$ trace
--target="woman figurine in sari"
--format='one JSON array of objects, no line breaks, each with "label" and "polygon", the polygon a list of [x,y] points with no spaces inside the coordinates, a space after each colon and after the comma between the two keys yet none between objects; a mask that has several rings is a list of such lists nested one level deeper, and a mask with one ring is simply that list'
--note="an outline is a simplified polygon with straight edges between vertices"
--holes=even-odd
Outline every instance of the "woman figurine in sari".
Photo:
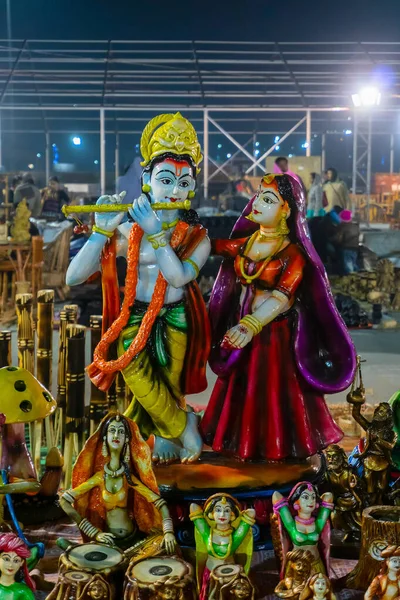
[{"label": "woman figurine in sari", "polygon": [[[177,113],[160,115],[151,120],[143,131],[141,140],[143,193],[133,204],[129,211],[132,220],[122,223],[123,213],[96,213],[92,236],[70,264],[67,274],[67,284],[74,285],[82,283],[101,267],[103,280],[103,324],[108,328],[94,353],[94,363],[87,369],[91,379],[101,390],[106,390],[120,370],[134,397],[126,415],[137,423],[142,434],[146,439],[153,433],[156,437],[152,460],[163,463],[178,460],[189,462],[196,460],[202,451],[202,440],[198,430],[198,417],[186,408],[185,395],[202,391],[207,387],[205,371],[210,345],[209,326],[204,302],[195,281],[210,252],[210,243],[204,229],[189,215],[185,222],[173,205],[189,207],[196,184],[196,173],[203,156],[192,124]],[[127,258],[127,271],[123,304],[120,309],[116,274],[114,233],[118,230],[119,234],[117,253]],[[109,350],[115,341],[118,347],[118,359],[108,359]],[[102,195],[97,204],[115,203],[115,198]]]},{"label": "woman figurine in sari", "polygon": [[34,600],[34,595],[35,585],[32,579],[30,578],[26,561],[30,556],[30,551],[23,541],[15,533],[5,533],[0,535],[0,600]]},{"label": "woman figurine in sari", "polygon": [[325,574],[321,573],[317,573],[311,577],[303,591],[300,596],[300,600],[336,600],[336,596],[334,595],[332,585],[329,579]]},{"label": "woman figurine in sari", "polygon": [[241,563],[247,575],[251,564],[253,548],[252,526],[255,522],[255,512],[253,508],[242,511],[240,506],[236,499],[227,494],[218,493],[208,498],[203,509],[199,505],[192,503],[190,507],[190,519],[194,522],[196,545],[196,562],[197,578],[200,594],[200,600],[207,600],[210,577],[211,571],[219,565]]},{"label": "woman figurine in sari", "polygon": [[329,573],[330,527],[329,521],[330,515],[334,507],[332,494],[328,492],[319,497],[317,489],[311,484],[307,482],[300,482],[292,490],[288,498],[284,498],[279,492],[274,492],[272,498],[274,514],[276,515],[278,527],[278,535],[274,534],[274,541],[275,553],[281,560],[282,565],[281,572],[281,579],[286,576],[287,556],[289,550],[296,550],[309,551],[314,559],[311,568],[311,574],[322,572]]},{"label": "woman figurine in sari", "polygon": [[77,523],[85,539],[95,540],[108,545],[115,545],[124,550],[128,549],[153,529],[161,526],[160,515],[162,519],[163,538],[160,534],[160,543],[170,555],[174,552],[176,542],[173,530],[173,526],[166,503],[160,496],[151,463],[150,450],[142,438],[135,423],[117,413],[112,413],[103,419],[97,431],[88,439],[75,464],[72,475],[72,489],[66,491],[62,494],[60,503],[65,512]]},{"label": "woman figurine in sari", "polygon": [[234,228],[230,240],[214,240],[213,252],[225,257],[213,289],[209,309],[213,339],[209,363],[218,377],[200,427],[204,441],[216,451],[232,455],[242,460],[284,459],[290,457],[305,458],[340,440],[343,434],[333,420],[324,400],[323,393],[335,393],[348,387],[352,381],[356,362],[354,347],[335,305],[324,269],[310,241],[304,211],[304,196],[298,184],[289,175],[264,175],[256,196],[250,201]]}]

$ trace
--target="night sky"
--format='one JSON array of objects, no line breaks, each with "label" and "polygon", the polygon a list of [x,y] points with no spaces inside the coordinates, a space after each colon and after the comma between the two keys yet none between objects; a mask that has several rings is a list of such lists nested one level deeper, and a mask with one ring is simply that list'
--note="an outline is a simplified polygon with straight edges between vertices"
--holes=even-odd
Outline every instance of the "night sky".
[{"label": "night sky", "polygon": [[[13,39],[71,39],[182,40],[303,41],[400,41],[400,0],[284,0],[280,1],[260,0],[201,0],[197,2],[117,0],[8,0],[11,7],[11,31]],[[26,136],[23,144],[13,136],[3,135],[3,148],[12,148],[12,160],[5,166],[9,169],[26,169],[28,163],[34,161],[37,171],[43,170],[44,139]],[[332,141],[331,155],[342,159],[341,170],[349,171],[351,164],[351,138]],[[98,142],[92,137],[79,152],[86,162],[85,168],[98,169]],[[388,150],[386,140],[381,147],[375,146],[374,170],[387,170]],[[125,135],[125,148],[121,148],[121,164],[129,163],[136,152],[135,145],[139,140],[128,140]],[[55,140],[60,147],[61,161],[73,161],[70,139],[64,138]],[[7,40],[7,0],[0,0],[0,37]],[[110,143],[107,147],[107,164],[112,171],[113,151]],[[224,140],[221,159],[225,159],[226,153],[231,151]],[[295,151],[301,152],[301,141],[298,137]],[[295,150],[290,146],[281,148],[287,154]],[[261,145],[268,147],[272,140],[266,140]],[[396,166],[400,166],[400,146]],[[36,153],[40,153],[42,158],[35,161]]]}]

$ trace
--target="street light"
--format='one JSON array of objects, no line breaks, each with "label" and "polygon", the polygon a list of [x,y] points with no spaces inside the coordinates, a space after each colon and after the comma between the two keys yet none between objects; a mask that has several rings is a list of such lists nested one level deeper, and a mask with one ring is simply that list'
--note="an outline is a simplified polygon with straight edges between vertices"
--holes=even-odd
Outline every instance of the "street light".
[{"label": "street light", "polygon": [[379,106],[381,99],[381,94],[378,88],[370,86],[363,88],[357,93],[352,95],[352,99],[353,103],[356,108],[362,107],[366,108],[370,107]]}]

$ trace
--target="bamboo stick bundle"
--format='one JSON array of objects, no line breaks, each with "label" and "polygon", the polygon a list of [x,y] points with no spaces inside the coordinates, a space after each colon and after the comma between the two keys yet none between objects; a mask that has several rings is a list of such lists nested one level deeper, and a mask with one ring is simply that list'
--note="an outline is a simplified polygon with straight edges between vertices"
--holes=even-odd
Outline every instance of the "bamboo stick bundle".
[{"label": "bamboo stick bundle", "polygon": [[11,332],[7,330],[2,330],[4,331],[0,331],[0,368],[11,365],[12,361],[11,346]]},{"label": "bamboo stick bundle", "polygon": [[115,381],[116,387],[117,405],[119,412],[124,413],[127,408],[126,399],[125,381],[121,372],[118,372]]},{"label": "bamboo stick bundle", "polygon": [[59,337],[58,365],[57,382],[57,395],[58,409],[56,413],[55,426],[55,444],[62,449],[64,444],[65,435],[65,419],[66,397],[66,383],[65,379],[66,365],[67,324],[76,323],[78,309],[78,305],[65,305],[60,312]]},{"label": "bamboo stick bundle", "polygon": [[35,297],[42,284],[42,272],[44,259],[43,252],[43,237],[39,236],[33,236],[31,241],[32,245],[32,266],[31,281],[32,293]]},{"label": "bamboo stick bundle", "polygon": [[[54,290],[39,290],[37,297],[37,353],[36,366],[38,379],[47,389],[51,390],[52,382],[53,333],[54,315]],[[54,444],[54,434],[53,421],[52,417],[46,417],[45,422],[46,440],[48,449],[52,448]]]},{"label": "bamboo stick bundle", "polygon": [[[90,404],[89,409],[90,435],[93,434],[101,420],[108,411],[108,403],[106,394],[100,390],[91,382]],[[95,349],[101,338],[102,332],[102,315],[90,315],[91,341],[91,356],[92,358]]]},{"label": "bamboo stick bundle", "polygon": [[65,468],[65,474],[64,485],[67,489],[71,483],[73,457],[82,449],[84,441],[84,418],[85,408],[84,404],[85,386],[85,337],[86,327],[75,324],[67,324],[66,365],[66,412],[64,462]]}]

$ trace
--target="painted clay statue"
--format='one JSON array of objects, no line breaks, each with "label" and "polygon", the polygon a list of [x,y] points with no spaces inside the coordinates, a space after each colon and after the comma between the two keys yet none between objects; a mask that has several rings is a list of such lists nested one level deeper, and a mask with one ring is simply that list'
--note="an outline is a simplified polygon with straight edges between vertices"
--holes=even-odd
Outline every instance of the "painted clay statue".
[{"label": "painted clay statue", "polygon": [[222,565],[213,569],[210,575],[210,583],[208,595],[208,600],[254,600],[255,596],[255,589],[249,578],[244,571],[242,566],[236,565],[230,567]]},{"label": "painted clay statue", "polygon": [[34,600],[34,595],[35,585],[29,575],[27,564],[27,560],[31,555],[30,551],[23,541],[15,533],[5,533],[0,535],[0,600]]},{"label": "painted clay statue", "polygon": [[250,569],[253,547],[252,526],[255,522],[255,512],[253,508],[242,511],[238,501],[228,494],[218,493],[208,498],[203,508],[193,502],[190,506],[190,519],[194,522],[196,543],[196,562],[197,578],[200,595],[200,600],[206,600],[207,597],[211,571],[216,567],[226,564],[242,563],[246,574]]},{"label": "painted clay statue", "polygon": [[[194,196],[198,166],[202,159],[201,150],[196,133],[190,122],[177,113],[160,115],[151,120],[144,129],[141,140],[143,193],[128,211],[132,220],[122,223],[123,213],[95,213],[95,226],[89,240],[70,264],[67,274],[67,284],[74,285],[82,283],[101,267],[103,278],[103,322],[109,327],[95,351],[93,364],[87,369],[93,383],[103,390],[107,389],[119,370],[135,397],[127,413],[138,425],[146,440],[152,433],[156,436],[153,459],[162,463],[178,460],[191,462],[197,459],[202,449],[197,416],[186,408],[185,394],[201,392],[206,388],[205,368],[210,346],[209,326],[204,302],[195,281],[210,252],[210,244],[204,228],[194,221],[186,222],[174,207],[190,204],[189,198]],[[128,258],[124,301],[120,310],[115,263],[116,252]],[[107,358],[110,345],[118,340],[118,358],[112,361]],[[114,202],[110,196],[102,196],[96,204],[101,205]],[[119,237],[116,251],[113,235],[117,230]]]},{"label": "painted clay statue", "polygon": [[364,600],[393,600],[400,596],[400,546],[389,546],[381,552],[381,556],[384,562],[379,575],[374,578],[364,596]]},{"label": "painted clay statue", "polygon": [[74,466],[72,476],[72,489],[65,491],[61,497],[60,504],[65,511],[78,525],[85,539],[95,540],[104,544],[115,545],[124,550],[129,548],[140,540],[140,532],[146,533],[162,524],[163,534],[159,541],[170,555],[174,552],[176,542],[173,530],[173,526],[165,500],[161,498],[152,468],[149,448],[140,435],[137,425],[129,419],[117,413],[110,413],[101,423],[98,429],[87,441]]},{"label": "painted clay statue", "polygon": [[324,268],[311,243],[304,213],[304,195],[300,187],[289,175],[267,175],[263,177],[257,194],[248,204],[235,226],[229,240],[214,240],[213,253],[223,256],[224,260],[214,286],[209,307],[213,338],[210,365],[218,377],[200,427],[204,441],[216,451],[232,455],[242,460],[283,459],[290,457],[308,457],[341,439],[342,433],[333,420],[325,403],[323,394],[337,392],[349,386],[353,378],[356,358],[353,344],[335,305]]},{"label": "painted clay statue", "polygon": [[366,400],[365,389],[363,384],[360,359],[358,361],[358,374],[357,379],[358,383],[354,380],[352,387],[346,398],[348,403],[352,405],[352,416],[366,433],[366,437],[361,440],[357,448],[352,454],[350,462],[359,468],[365,485],[365,505],[370,506],[383,504],[383,498],[388,489],[390,470],[392,463],[392,451],[396,444],[397,438],[394,428],[393,412],[389,403],[385,402],[380,403],[375,409],[372,421],[368,421],[360,411]]},{"label": "painted clay statue", "polygon": [[334,507],[332,493],[325,493],[320,498],[316,488],[308,482],[299,482],[291,491],[287,499],[278,492],[274,492],[272,499],[274,512],[278,527],[278,535],[274,535],[274,547],[276,556],[281,560],[281,580],[286,576],[287,568],[287,554],[290,549],[297,550],[308,550],[313,556],[312,573],[329,573],[330,515]]},{"label": "painted clay statue", "polygon": [[336,596],[334,594],[332,589],[332,585],[329,579],[325,574],[321,573],[317,573],[311,577],[308,582],[300,596],[300,600],[336,600]]},{"label": "painted clay statue", "polygon": [[284,599],[297,600],[304,588],[310,576],[311,572],[312,564],[314,560],[312,553],[306,550],[293,550],[288,552],[286,558],[286,564],[287,564],[285,577],[279,583],[275,589],[274,593],[280,598]]},{"label": "painted clay statue", "polygon": [[359,536],[361,526],[362,506],[362,500],[360,496],[361,489],[361,482],[349,465],[346,453],[340,446],[333,444],[326,449],[327,470],[326,475],[327,481],[334,498],[334,509],[331,515],[332,524],[334,528],[345,532],[345,540],[353,535]]}]

